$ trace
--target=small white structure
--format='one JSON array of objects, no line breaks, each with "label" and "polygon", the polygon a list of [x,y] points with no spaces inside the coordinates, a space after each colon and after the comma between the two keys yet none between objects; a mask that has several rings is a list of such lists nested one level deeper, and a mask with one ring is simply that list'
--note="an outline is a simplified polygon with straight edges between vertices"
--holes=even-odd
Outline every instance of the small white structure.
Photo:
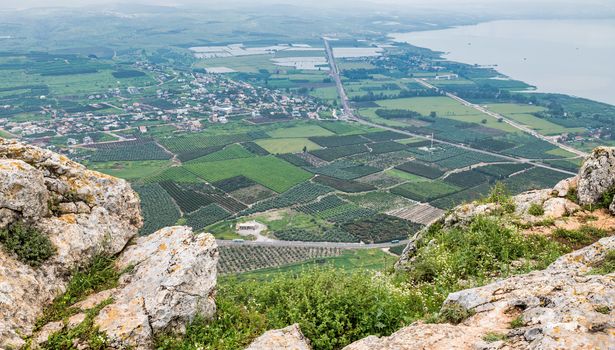
[{"label": "small white structure", "polygon": [[267,229],[267,226],[256,221],[247,221],[249,222],[237,223],[236,226],[236,232],[240,235],[244,236],[251,235],[256,235],[260,234],[260,232]]}]

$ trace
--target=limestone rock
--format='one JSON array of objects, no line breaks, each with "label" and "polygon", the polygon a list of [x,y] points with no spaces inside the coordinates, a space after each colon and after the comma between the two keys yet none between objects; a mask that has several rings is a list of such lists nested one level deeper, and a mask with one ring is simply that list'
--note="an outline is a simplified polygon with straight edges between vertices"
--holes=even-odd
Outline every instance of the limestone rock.
[{"label": "limestone rock", "polygon": [[559,197],[566,197],[570,191],[577,188],[578,184],[578,177],[576,176],[574,177],[562,180],[555,186],[554,186],[552,194]]},{"label": "limestone rock", "polygon": [[602,195],[609,190],[613,189],[615,185],[615,148],[600,147],[595,149],[585,162],[580,170],[577,191],[580,204],[585,205],[596,204],[602,199]]},{"label": "limestone rock", "polygon": [[309,350],[311,349],[309,340],[305,338],[300,329],[298,324],[290,325],[292,326],[277,330],[271,330],[266,332],[255,340],[250,345],[246,350]]},{"label": "limestone rock", "polygon": [[474,345],[482,342],[481,337],[489,330],[476,327],[456,326],[448,324],[426,324],[417,322],[400,330],[388,337],[379,338],[374,336],[371,336],[348,345],[342,350],[420,350],[424,349],[437,350],[462,350],[475,348]]},{"label": "limestone rock", "polygon": [[20,160],[10,159],[0,159],[0,207],[21,213],[23,218],[29,220],[35,220],[47,214],[49,195],[42,174],[30,165]]},{"label": "limestone rock", "polygon": [[520,217],[525,217],[529,216],[528,211],[532,205],[538,205],[543,206],[544,202],[551,198],[551,190],[546,189],[544,190],[535,190],[522,193],[513,197],[513,201],[515,205],[515,214]]},{"label": "limestone rock", "polygon": [[209,234],[195,235],[189,227],[171,227],[162,229],[151,235],[139,238],[134,245],[130,245],[119,257],[117,263],[119,269],[131,269],[121,277],[120,286],[112,292],[113,303],[103,308],[100,314],[95,318],[95,322],[112,341],[114,347],[131,347],[139,349],[147,349],[151,343],[153,334],[165,331],[184,332],[186,326],[197,314],[211,318],[215,313],[215,292],[218,256],[218,250],[214,237]]},{"label": "limestone rock", "polygon": [[127,242],[136,235],[142,223],[138,196],[126,181],[89,170],[61,155],[32,146],[0,138],[0,228],[5,228],[18,220],[30,225],[49,237],[56,250],[56,254],[38,268],[32,268],[0,249],[0,348],[18,347],[23,344],[22,336],[31,335],[33,325],[45,306],[51,302],[55,296],[63,292],[72,270],[87,264],[95,254],[116,254],[123,250]]},{"label": "limestone rock", "polygon": [[458,225],[462,226],[467,224],[475,217],[481,215],[489,215],[493,213],[501,207],[498,204],[492,203],[481,204],[477,203],[469,203],[458,207],[450,214],[444,219],[444,224],[446,227],[450,227]]},{"label": "limestone rock", "polygon": [[[481,287],[450,293],[442,308],[454,305],[475,313],[459,326],[444,324],[428,325],[417,323],[405,328],[390,336],[382,338],[370,337],[348,346],[344,350],[383,349],[409,350],[414,349],[484,349],[496,346],[505,349],[609,349],[615,342],[615,311],[612,307],[615,303],[615,274],[605,275],[587,275],[591,267],[605,258],[607,252],[615,249],[615,235],[600,240],[592,245],[561,257],[544,270],[512,277]],[[488,331],[505,335],[507,339],[502,343],[487,344],[481,339]],[[517,316],[523,320],[524,326],[518,329],[510,330],[510,322]],[[606,306],[611,308],[607,314],[597,311]]]},{"label": "limestone rock", "polygon": [[575,203],[565,198],[561,198],[551,198],[547,200],[543,203],[543,208],[544,212],[543,216],[549,218],[560,218],[565,216],[570,215],[579,210],[581,210],[581,207]]}]

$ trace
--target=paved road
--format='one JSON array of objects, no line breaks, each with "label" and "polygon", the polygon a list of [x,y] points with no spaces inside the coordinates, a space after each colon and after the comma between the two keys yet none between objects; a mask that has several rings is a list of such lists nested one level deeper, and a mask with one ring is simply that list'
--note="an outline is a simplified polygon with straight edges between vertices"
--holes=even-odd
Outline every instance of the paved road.
[{"label": "paved road", "polygon": [[337,64],[334,57],[333,51],[329,42],[326,38],[323,38],[324,43],[328,62],[330,66],[330,75],[332,76],[336,83],[337,90],[341,100],[343,112],[346,117],[351,118],[355,117],[349,103],[349,101],[342,83],[341,78]]},{"label": "paved road", "polygon": [[216,240],[219,246],[258,246],[281,247],[317,247],[328,248],[351,249],[376,249],[389,248],[395,246],[408,244],[408,240],[405,240],[394,243],[389,242],[385,243],[371,244],[353,243],[316,242],[283,241],[260,242],[254,241],[237,242],[230,240]]},{"label": "paved road", "polygon": [[557,147],[582,157],[586,157],[587,153],[581,151],[567,145],[558,142],[551,138],[547,137],[528,127],[505,117],[498,113],[489,110],[479,105],[472,103],[446,91],[424,81],[426,80],[415,78],[415,81],[428,88],[444,92],[446,96],[466,106],[477,110],[482,113],[494,118],[499,119],[515,128],[516,128],[537,138],[548,142]]}]

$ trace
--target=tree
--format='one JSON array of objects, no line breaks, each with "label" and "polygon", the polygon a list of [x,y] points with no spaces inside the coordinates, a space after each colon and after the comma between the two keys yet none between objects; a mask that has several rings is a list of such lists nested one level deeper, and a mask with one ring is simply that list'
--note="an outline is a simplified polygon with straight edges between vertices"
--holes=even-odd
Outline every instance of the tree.
[{"label": "tree", "polygon": [[303,149],[303,153],[307,153],[307,146],[304,146]]},{"label": "tree", "polygon": [[431,118],[435,118],[437,117],[437,113],[435,111],[431,111],[429,115]]},{"label": "tree", "polygon": [[482,119],[481,122],[483,124],[487,124],[487,119]]}]

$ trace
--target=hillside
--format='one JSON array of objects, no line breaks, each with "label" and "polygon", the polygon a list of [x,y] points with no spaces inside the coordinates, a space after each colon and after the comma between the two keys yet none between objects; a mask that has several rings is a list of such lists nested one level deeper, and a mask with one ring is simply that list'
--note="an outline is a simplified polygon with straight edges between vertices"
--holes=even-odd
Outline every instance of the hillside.
[{"label": "hillside", "polygon": [[561,181],[555,188],[528,192],[511,197],[503,186],[495,186],[487,198],[455,208],[443,219],[414,234],[395,268],[380,273],[350,272],[332,268],[305,269],[301,274],[277,274],[264,279],[217,278],[218,246],[210,234],[194,234],[189,227],[166,227],[148,236],[136,236],[142,224],[138,196],[125,181],[91,171],[65,157],[43,149],[0,138],[0,342],[0,348],[91,349],[204,349],[435,349],[569,349],[606,349],[614,343],[615,289],[614,277],[615,225],[615,149],[597,148],[586,160],[577,177]]}]

